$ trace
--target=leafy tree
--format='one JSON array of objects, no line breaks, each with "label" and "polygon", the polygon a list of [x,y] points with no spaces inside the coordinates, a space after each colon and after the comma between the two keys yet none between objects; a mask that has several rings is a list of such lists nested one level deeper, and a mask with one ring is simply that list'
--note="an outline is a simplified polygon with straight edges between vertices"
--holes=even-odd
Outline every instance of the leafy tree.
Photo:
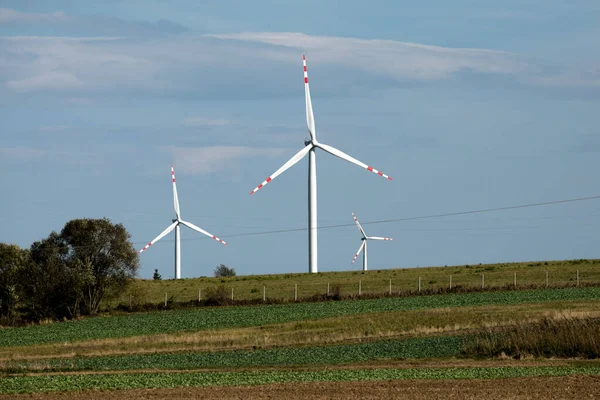
[{"label": "leafy tree", "polygon": [[22,249],[18,246],[4,243],[0,243],[0,317],[11,319],[14,315],[20,298],[19,275],[29,262],[29,254],[27,250]]},{"label": "leafy tree", "polygon": [[61,232],[61,236],[68,248],[68,263],[78,275],[82,291],[82,310],[87,314],[96,314],[103,298],[116,295],[123,290],[136,274],[139,267],[139,261],[137,253],[130,241],[131,236],[126,230],[122,224],[112,224],[108,218],[102,219],[77,219],[68,222]]},{"label": "leafy tree", "polygon": [[219,264],[215,269],[214,272],[214,276],[217,277],[229,277],[236,276],[236,272],[234,268],[231,268],[223,264]]},{"label": "leafy tree", "polygon": [[81,295],[77,289],[79,285],[77,281],[78,276],[70,272],[68,266],[68,248],[58,233],[52,232],[47,238],[33,243],[30,248],[31,262],[20,273],[20,284],[23,295],[26,312],[31,319],[75,317],[79,315],[79,306]]},{"label": "leafy tree", "polygon": [[117,294],[122,291],[136,274],[139,264],[137,253],[130,242],[130,236],[121,224],[112,224],[107,218],[103,219],[77,219],[68,222],[59,234],[52,232],[49,237],[31,246],[31,256],[33,263],[24,272],[23,289],[27,299],[27,309],[32,317],[37,319],[50,317],[59,318],[67,317],[72,318],[82,314],[96,314],[103,299]]},{"label": "leafy tree", "polygon": [[153,277],[154,280],[161,280],[162,278],[161,274],[158,271],[158,269],[155,269]]}]

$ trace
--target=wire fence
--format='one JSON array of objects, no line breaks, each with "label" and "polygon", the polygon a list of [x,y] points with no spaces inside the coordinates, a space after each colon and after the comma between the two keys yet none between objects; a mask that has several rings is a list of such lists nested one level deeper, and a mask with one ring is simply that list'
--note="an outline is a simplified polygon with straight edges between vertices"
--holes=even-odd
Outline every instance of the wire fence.
[{"label": "wire fence", "polygon": [[473,266],[451,267],[446,270],[424,269],[384,270],[361,272],[323,274],[319,276],[304,274],[289,275],[241,277],[220,279],[210,278],[173,281],[140,281],[119,301],[122,305],[133,302],[144,303],[157,303],[163,300],[177,302],[203,301],[212,296],[219,290],[227,293],[227,298],[233,301],[276,301],[281,302],[300,301],[321,296],[354,297],[358,296],[369,297],[391,295],[423,294],[443,292],[456,292],[482,290],[550,288],[555,287],[600,285],[600,260],[567,267],[547,266],[534,264],[526,265],[517,270],[500,270],[492,266]]}]

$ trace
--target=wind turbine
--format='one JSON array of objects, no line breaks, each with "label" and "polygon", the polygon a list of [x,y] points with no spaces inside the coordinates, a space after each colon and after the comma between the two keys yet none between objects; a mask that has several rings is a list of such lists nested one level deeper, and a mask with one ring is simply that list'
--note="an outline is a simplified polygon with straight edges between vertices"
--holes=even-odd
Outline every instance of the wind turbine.
[{"label": "wind turbine", "polygon": [[367,244],[368,240],[379,240],[388,241],[393,240],[393,238],[379,237],[372,236],[372,237],[366,235],[366,234],[359,222],[355,214],[353,212],[352,215],[355,222],[362,235],[362,243],[353,259],[351,264],[355,264],[354,263],[363,249],[364,249],[363,256],[363,271],[368,271],[367,250]]},{"label": "wind turbine", "polygon": [[175,279],[180,279],[181,277],[180,239],[180,224],[205,235],[223,244],[227,245],[226,242],[191,223],[181,219],[180,210],[173,165],[171,165],[172,182],[173,186],[174,209],[176,217],[177,218],[172,220],[172,224],[168,227],[138,252],[140,254],[173,230],[175,228]]},{"label": "wind turbine", "polygon": [[301,150],[289,160],[280,168],[249,193],[254,194],[268,183],[309,154],[309,182],[308,189],[309,211],[308,215],[309,233],[309,272],[314,273],[318,273],[317,248],[317,193],[316,170],[316,162],[315,149],[318,148],[333,155],[370,171],[390,180],[392,180],[392,178],[331,146],[318,142],[316,138],[315,124],[310,94],[305,56],[303,55],[306,113],[308,129],[310,136],[310,140],[305,142],[305,147]]}]

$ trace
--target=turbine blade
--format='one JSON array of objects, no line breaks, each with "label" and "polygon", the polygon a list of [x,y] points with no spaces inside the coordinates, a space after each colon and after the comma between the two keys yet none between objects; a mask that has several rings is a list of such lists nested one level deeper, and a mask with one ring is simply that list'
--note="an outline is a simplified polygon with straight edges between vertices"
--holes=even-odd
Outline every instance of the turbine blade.
[{"label": "turbine blade", "polygon": [[357,160],[343,152],[331,146],[320,143],[318,143],[314,145],[329,153],[347,161],[366,169],[379,175],[392,181],[392,178],[385,174]]},{"label": "turbine blade", "polygon": [[174,208],[174,209],[177,219],[180,219],[180,210],[178,196],[177,191],[176,182],[173,165],[171,165],[172,180],[173,188]]},{"label": "turbine blade", "polygon": [[173,223],[162,232],[154,239],[141,249],[138,253],[139,254],[146,250],[147,249],[162,238],[169,233],[177,226],[178,222],[176,221]]},{"label": "turbine blade", "polygon": [[367,237],[367,239],[372,240],[378,240],[389,241],[393,240],[393,238],[381,237]]},{"label": "turbine blade", "polygon": [[308,130],[310,134],[312,140],[314,140],[316,136],[315,131],[315,125],[311,99],[309,85],[308,80],[306,60],[305,56],[303,55],[304,78],[305,88],[306,115],[307,120]]},{"label": "turbine blade", "polygon": [[255,189],[250,192],[250,194],[254,194],[272,180],[274,179],[286,170],[295,164],[305,156],[310,150],[314,146],[310,145],[307,145],[289,160],[280,168],[259,185]]},{"label": "turbine blade", "polygon": [[350,264],[354,264],[356,260],[362,251],[366,244],[366,241],[362,241],[362,243],[354,257],[352,263]]},{"label": "turbine blade", "polygon": [[354,219],[354,220],[363,236],[363,237],[367,237],[367,236],[359,222],[355,214],[352,211],[352,215]]},{"label": "turbine blade", "polygon": [[189,228],[194,230],[207,236],[223,244],[227,245],[227,243],[219,238],[213,235],[191,223],[182,220],[181,223]]}]

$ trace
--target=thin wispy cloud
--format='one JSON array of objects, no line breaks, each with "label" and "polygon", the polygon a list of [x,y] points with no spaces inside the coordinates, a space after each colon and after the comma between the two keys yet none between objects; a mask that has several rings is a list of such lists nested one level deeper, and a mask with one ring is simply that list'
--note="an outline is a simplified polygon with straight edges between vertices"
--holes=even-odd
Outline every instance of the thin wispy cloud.
[{"label": "thin wispy cloud", "polygon": [[21,12],[16,10],[5,8],[0,8],[0,24],[4,23],[20,23],[18,22],[27,23],[54,22],[63,23],[69,21],[69,17],[63,12],[45,13],[35,13]]},{"label": "thin wispy cloud", "polygon": [[224,126],[234,124],[235,122],[231,120],[225,119],[214,118],[198,117],[191,117],[183,120],[183,125],[190,127],[209,127]]},{"label": "thin wispy cloud", "polygon": [[67,125],[47,125],[49,126],[44,126],[40,127],[40,131],[45,132],[59,132],[67,130],[70,127]]},{"label": "thin wispy cloud", "polygon": [[42,26],[52,30],[55,34],[69,36],[113,36],[142,37],[172,35],[187,32],[188,28],[168,20],[162,19],[155,22],[139,21],[127,21],[116,17],[99,15],[73,15],[62,12],[44,13],[24,12],[6,8],[0,8],[0,24],[18,27],[20,32],[27,34],[35,32]]},{"label": "thin wispy cloud", "polygon": [[25,161],[39,159],[43,157],[47,154],[46,150],[30,147],[7,147],[3,148],[0,148],[0,157],[10,160],[18,160],[20,161],[27,160]]},{"label": "thin wispy cloud", "polygon": [[93,98],[85,97],[72,97],[64,100],[64,102],[68,104],[79,105],[90,105],[95,103],[95,101]]},{"label": "thin wispy cloud", "polygon": [[190,147],[165,146],[160,149],[171,155],[179,171],[189,174],[196,175],[206,175],[230,170],[238,167],[240,162],[247,162],[248,159],[260,157],[277,157],[289,153],[289,150],[280,148],[261,148],[238,146],[222,146]]},{"label": "thin wispy cloud", "polygon": [[[356,84],[361,80],[367,83],[382,78],[391,82],[434,82],[459,78],[468,81],[471,76],[509,79],[518,84],[530,86],[588,88],[600,88],[599,68],[587,67],[583,70],[576,65],[557,66],[515,53],[485,49],[453,48],[387,40],[376,40],[308,35],[300,33],[249,33],[133,39],[98,38],[0,37],[0,83],[11,91],[23,93],[49,91],[58,92],[63,91],[71,97],[89,97],[89,93],[106,92],[151,93],[158,96],[186,93],[201,96],[262,95],[280,95],[290,88],[288,81],[283,82],[273,77],[297,64],[300,53],[308,53],[312,65],[326,65],[337,71],[334,79],[329,80],[331,85],[341,85],[345,79]],[[199,117],[183,121],[184,125],[225,125],[225,120],[212,120]]]}]

